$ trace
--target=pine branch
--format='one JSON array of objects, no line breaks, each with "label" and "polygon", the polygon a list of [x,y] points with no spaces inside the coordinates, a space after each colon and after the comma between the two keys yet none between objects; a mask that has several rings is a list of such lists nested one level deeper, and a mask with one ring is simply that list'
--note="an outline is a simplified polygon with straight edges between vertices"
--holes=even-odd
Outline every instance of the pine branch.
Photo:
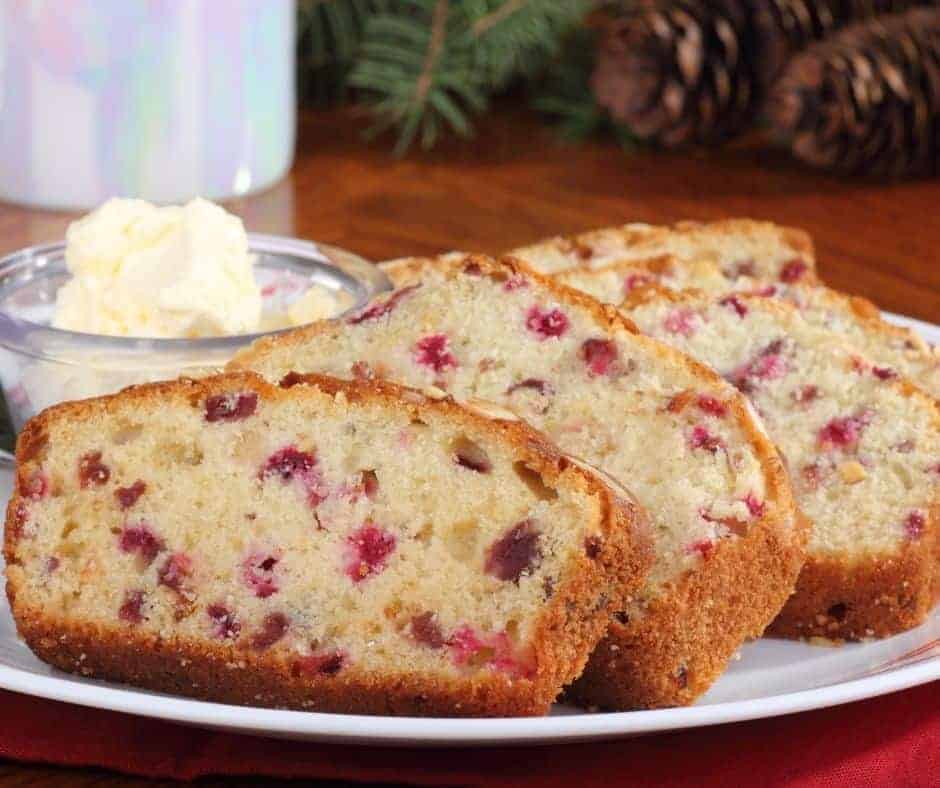
[{"label": "pine branch", "polygon": [[432,146],[446,128],[463,135],[471,133],[469,117],[485,109],[489,97],[519,77],[536,74],[555,53],[564,33],[583,18],[589,0],[392,0],[384,13],[374,14],[366,24],[356,64],[348,83],[362,91],[362,99],[378,120],[373,133],[391,128],[398,130],[396,153],[403,154],[417,138],[425,149]]}]

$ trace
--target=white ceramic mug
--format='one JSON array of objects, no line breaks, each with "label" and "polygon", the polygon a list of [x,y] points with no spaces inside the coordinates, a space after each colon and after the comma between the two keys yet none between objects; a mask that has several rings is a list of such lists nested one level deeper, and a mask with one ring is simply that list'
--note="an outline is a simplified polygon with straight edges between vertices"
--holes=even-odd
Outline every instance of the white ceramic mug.
[{"label": "white ceramic mug", "polygon": [[0,0],[0,199],[47,208],[87,209],[112,196],[134,196],[161,203],[183,202],[195,196],[222,199],[260,190],[279,179],[292,164],[296,117],[295,76],[295,2],[287,0]]}]

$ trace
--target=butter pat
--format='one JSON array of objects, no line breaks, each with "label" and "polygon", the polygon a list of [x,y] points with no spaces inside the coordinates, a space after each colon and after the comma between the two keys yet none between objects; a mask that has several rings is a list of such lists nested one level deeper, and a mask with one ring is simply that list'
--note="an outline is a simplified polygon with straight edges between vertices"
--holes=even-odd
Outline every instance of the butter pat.
[{"label": "butter pat", "polygon": [[66,263],[73,278],[59,290],[53,324],[57,328],[104,335],[164,338],[190,338],[242,334],[258,330],[263,300],[253,274],[246,233],[241,220],[208,201],[196,199],[184,206],[158,207],[141,200],[113,199],[69,227],[66,237]]}]

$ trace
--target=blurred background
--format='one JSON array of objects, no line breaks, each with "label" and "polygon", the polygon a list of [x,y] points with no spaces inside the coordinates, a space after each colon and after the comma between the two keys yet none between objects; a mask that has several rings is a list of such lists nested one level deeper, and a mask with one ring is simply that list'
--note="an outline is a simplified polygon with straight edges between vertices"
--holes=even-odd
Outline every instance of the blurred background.
[{"label": "blurred background", "polygon": [[937,166],[940,159],[940,4],[923,0],[627,0],[620,2],[553,0],[202,0],[0,0],[0,95],[4,121],[0,128],[0,249],[60,238],[70,218],[116,194],[174,203],[199,195],[223,201],[253,229],[337,243],[374,260],[457,248],[497,252],[549,236],[631,221],[664,222],[743,215],[803,227],[816,238],[822,275],[832,284],[862,293],[890,309],[937,320],[940,304]]}]

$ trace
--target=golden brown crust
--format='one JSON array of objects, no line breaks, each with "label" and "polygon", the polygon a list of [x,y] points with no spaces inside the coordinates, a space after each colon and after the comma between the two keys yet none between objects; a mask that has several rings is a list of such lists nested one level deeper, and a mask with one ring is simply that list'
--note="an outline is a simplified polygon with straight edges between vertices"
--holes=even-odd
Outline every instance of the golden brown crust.
[{"label": "golden brown crust", "polygon": [[[923,537],[916,542],[900,541],[897,552],[885,555],[836,558],[808,555],[794,592],[776,620],[768,628],[768,633],[788,637],[822,637],[851,640],[867,637],[882,637],[904,631],[923,622],[940,597],[940,484],[927,514]],[[694,291],[675,291],[653,285],[630,294],[621,306],[627,311],[646,303],[664,300],[674,304],[702,304],[714,299]],[[933,411],[935,428],[940,431],[940,403],[909,379],[898,377],[884,382],[906,397],[918,400]],[[741,299],[786,318],[798,315],[798,310],[788,303],[755,295],[739,294]],[[847,298],[836,291],[827,291],[835,299]],[[878,317],[878,324],[894,329]],[[837,607],[834,615],[830,609],[843,604],[845,611]],[[833,334],[834,340],[841,341],[841,336]]]},{"label": "golden brown crust", "polygon": [[909,543],[898,553],[861,558],[850,564],[836,557],[809,556],[802,571],[794,594],[768,629],[769,634],[791,638],[819,637],[836,640],[855,640],[886,637],[922,624],[936,601],[933,587],[936,577],[936,554],[927,538],[915,543]]},{"label": "golden brown crust", "polygon": [[60,620],[32,607],[17,581],[18,573],[8,573],[7,593],[19,633],[40,658],[64,670],[105,679],[128,682],[152,689],[225,702],[358,713],[497,716],[545,714],[561,687],[576,677],[605,630],[611,609],[625,605],[639,587],[653,560],[647,524],[636,503],[612,492],[597,476],[565,458],[542,436],[521,421],[498,421],[478,416],[447,398],[436,400],[388,382],[353,383],[317,375],[294,376],[282,387],[274,387],[253,373],[232,373],[199,380],[183,380],[134,386],[112,396],[52,406],[26,424],[18,442],[19,477],[7,511],[4,552],[9,566],[18,566],[15,514],[27,491],[27,480],[36,458],[35,449],[61,420],[84,419],[97,412],[115,410],[130,401],[163,405],[174,398],[198,406],[213,394],[253,389],[263,401],[302,397],[307,387],[350,402],[377,401],[419,417],[428,410],[442,412],[458,422],[475,426],[515,446],[525,463],[549,482],[576,486],[601,499],[600,538],[570,564],[536,623],[532,642],[536,667],[534,678],[511,680],[494,671],[482,671],[459,679],[427,678],[405,674],[383,678],[356,669],[355,663],[333,677],[297,675],[283,656],[224,648],[212,641],[181,640],[173,642],[119,623]]},{"label": "golden brown crust", "polygon": [[[680,580],[670,593],[655,601],[639,620],[624,624],[614,619],[605,639],[595,649],[584,672],[565,695],[578,704],[612,709],[655,708],[690,704],[710,687],[727,667],[728,655],[736,653],[745,639],[758,638],[790,594],[782,587],[777,595],[769,598],[765,588],[768,578],[789,578],[797,575],[803,563],[803,548],[781,537],[775,528],[762,523],[734,542],[724,541],[709,559],[709,571],[690,573]],[[698,616],[701,627],[688,627],[689,609],[708,611]],[[806,534],[805,522],[801,517],[801,533]],[[742,621],[741,609],[750,611]]]},{"label": "golden brown crust", "polygon": [[[631,661],[617,663],[617,672],[608,674],[609,702],[602,702],[605,680],[599,669],[592,683],[592,703],[623,708],[669,706],[692,702],[722,671],[745,638],[760,634],[790,595],[802,562],[806,534],[797,517],[788,480],[776,451],[743,397],[733,392],[733,410],[762,464],[773,515],[767,515],[746,539],[727,539],[704,570],[694,573],[666,591],[660,601],[649,609],[641,622],[631,623],[631,637],[644,647],[633,650]],[[712,369],[668,346],[639,334],[635,325],[615,308],[530,269],[525,263],[508,256],[496,261],[473,254],[460,260],[428,260],[412,264],[446,271],[471,266],[476,273],[504,279],[522,273],[550,292],[557,302],[586,310],[606,332],[624,330],[637,336],[637,342],[654,344],[657,355],[688,367],[708,385],[727,385]],[[315,340],[318,333],[332,330],[333,325],[326,322],[258,342],[236,357],[231,368],[249,368],[272,347],[297,346]],[[670,686],[666,679],[670,666],[683,662],[694,681],[687,687]],[[655,633],[684,629],[685,636],[661,639]],[[704,603],[706,593],[717,595],[725,606]],[[738,592],[744,587],[752,590],[748,596]],[[765,549],[774,550],[771,556],[761,554]]]}]

